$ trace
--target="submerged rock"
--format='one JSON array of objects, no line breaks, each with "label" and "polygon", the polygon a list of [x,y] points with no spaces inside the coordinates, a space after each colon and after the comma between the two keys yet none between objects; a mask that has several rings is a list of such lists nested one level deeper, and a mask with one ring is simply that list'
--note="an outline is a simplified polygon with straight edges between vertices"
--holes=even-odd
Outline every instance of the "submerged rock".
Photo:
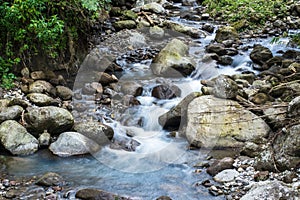
[{"label": "submerged rock", "polygon": [[191,74],[195,69],[194,64],[193,66],[191,58],[187,57],[186,56],[188,50],[188,46],[182,42],[183,41],[177,39],[173,39],[172,41],[167,44],[153,60],[152,65],[151,63],[151,68],[154,74],[157,75],[171,77],[185,77]]},{"label": "submerged rock", "polygon": [[245,142],[249,141],[257,143],[262,143],[266,141],[264,138],[268,136],[270,129],[268,125],[260,118],[246,109],[244,109],[241,105],[234,101],[230,100],[219,99],[209,95],[210,96],[202,96],[195,99],[189,104],[187,114],[187,126],[184,131],[189,143],[197,147],[218,148],[227,148],[242,147]]},{"label": "submerged rock", "polygon": [[86,200],[99,200],[103,199],[108,200],[117,200],[115,199],[122,200],[130,200],[130,198],[128,197],[123,197],[98,189],[86,188],[88,189],[82,189],[76,192],[76,198],[78,198]]},{"label": "submerged rock", "polygon": [[63,185],[63,180],[62,176],[59,175],[59,174],[52,172],[47,172],[47,173],[43,175],[40,179],[38,179],[36,183],[37,185],[46,186],[59,186]]},{"label": "submerged rock", "polygon": [[33,153],[37,151],[38,149],[38,141],[35,137],[28,133],[26,129],[21,125],[17,122],[12,120],[8,120],[0,124],[0,140],[2,145],[9,151],[13,154],[16,155],[28,155]]}]

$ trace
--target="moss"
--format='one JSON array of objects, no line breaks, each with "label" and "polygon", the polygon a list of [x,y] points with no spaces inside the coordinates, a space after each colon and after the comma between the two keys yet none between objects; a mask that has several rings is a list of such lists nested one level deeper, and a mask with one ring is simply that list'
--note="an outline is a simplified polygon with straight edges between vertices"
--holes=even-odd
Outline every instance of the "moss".
[{"label": "moss", "polygon": [[134,12],[130,10],[127,10],[123,12],[123,15],[124,19],[128,19],[135,20],[138,18],[138,15]]}]

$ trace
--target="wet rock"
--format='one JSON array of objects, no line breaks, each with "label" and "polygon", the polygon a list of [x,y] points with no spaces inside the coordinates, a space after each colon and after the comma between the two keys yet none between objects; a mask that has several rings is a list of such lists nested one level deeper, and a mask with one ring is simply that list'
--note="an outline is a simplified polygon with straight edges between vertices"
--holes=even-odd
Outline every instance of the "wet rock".
[{"label": "wet rock", "polygon": [[97,189],[93,189],[89,188],[87,189],[82,189],[76,192],[76,198],[79,198],[85,200],[99,200],[103,199],[108,200],[117,200],[115,199],[122,200],[130,200],[130,198],[126,197],[122,197],[115,194],[110,193],[102,190]]},{"label": "wet rock", "polygon": [[180,97],[181,93],[181,91],[177,86],[173,85],[174,86],[164,85],[159,85],[155,87],[154,87],[152,91],[152,96],[159,99],[170,99],[178,97]]},{"label": "wet rock", "polygon": [[51,93],[51,91],[53,88],[53,87],[49,82],[42,80],[38,80],[29,85],[29,93]]},{"label": "wet rock", "polygon": [[212,94],[217,97],[227,99],[231,99],[235,98],[238,93],[238,86],[235,81],[232,80],[229,76],[223,75],[219,75],[219,76],[213,79],[212,78],[213,85]]},{"label": "wet rock", "polygon": [[123,21],[118,21],[113,24],[114,28],[118,31],[122,30],[123,29],[133,29],[137,27],[137,25],[135,21],[133,20],[121,20]]},{"label": "wet rock", "polygon": [[51,97],[45,94],[39,93],[31,93],[27,95],[27,98],[33,103],[38,106],[45,106],[54,105],[55,103],[54,99]]},{"label": "wet rock", "polygon": [[99,145],[103,145],[108,143],[113,139],[114,133],[113,129],[110,127],[99,122],[95,122],[92,121],[88,122],[83,122],[75,123],[74,128],[73,128],[76,132],[80,133],[90,139],[97,143]]},{"label": "wet rock", "polygon": [[213,33],[214,31],[214,26],[210,24],[207,23],[203,25],[202,28],[204,30],[210,33]]},{"label": "wet rock", "polygon": [[158,14],[162,14],[165,13],[165,10],[162,5],[161,5],[157,3],[153,2],[151,3],[146,4],[141,8],[145,11],[148,11],[153,12]]},{"label": "wet rock", "polygon": [[209,53],[215,53],[220,56],[226,55],[227,52],[224,45],[222,44],[216,43],[218,44],[211,44],[206,47],[206,51]]},{"label": "wet rock", "polygon": [[12,120],[8,120],[0,124],[0,140],[3,146],[14,155],[28,155],[33,153],[37,151],[38,149],[38,143],[37,139],[27,132],[27,130],[17,122]]},{"label": "wet rock", "polygon": [[51,135],[46,131],[45,131],[39,136],[38,140],[40,148],[41,147],[48,147],[50,145],[51,139]]},{"label": "wet rock", "polygon": [[71,99],[73,95],[73,91],[67,87],[63,86],[56,86],[56,93],[58,97],[59,97],[63,100],[71,100]]},{"label": "wet rock", "polygon": [[114,83],[118,81],[117,77],[114,76],[104,72],[98,72],[97,74],[99,78],[98,79],[101,84],[105,86],[106,85],[110,85],[108,84]]},{"label": "wet rock", "polygon": [[186,109],[191,101],[196,98],[202,95],[201,94],[200,92],[193,92],[185,97],[179,104],[166,113],[160,116],[158,120],[159,120],[159,124],[163,126],[164,129],[171,130],[178,130],[180,126],[185,126],[186,124],[186,118],[187,112],[186,114]]},{"label": "wet rock", "polygon": [[231,65],[233,62],[233,58],[231,56],[225,55],[224,56],[220,56],[218,60],[218,64],[225,65]]},{"label": "wet rock", "polygon": [[122,82],[121,87],[121,92],[122,92],[127,95],[131,95],[137,97],[135,96],[139,96],[141,95],[143,91],[143,87],[139,84],[133,81],[128,81],[126,82]]},{"label": "wet rock", "polygon": [[232,40],[237,41],[239,38],[237,31],[233,27],[229,26],[222,26],[224,27],[220,27],[216,32],[215,41],[219,42],[220,43],[226,40]]},{"label": "wet rock", "polygon": [[166,196],[161,196],[156,199],[157,200],[172,200],[170,197]]},{"label": "wet rock", "polygon": [[110,144],[110,147],[111,149],[122,150],[120,149],[131,152],[136,150],[137,147],[141,145],[142,144],[137,141],[133,139],[132,139],[122,138],[124,139],[118,140],[112,141],[114,142]]},{"label": "wet rock", "polygon": [[247,194],[242,197],[241,200],[247,200],[266,199],[297,199],[299,196],[299,191],[295,190],[289,186],[279,181],[275,180],[273,181],[264,181],[253,184],[252,188],[247,193]]},{"label": "wet rock", "polygon": [[[262,66],[264,66],[262,65],[274,56],[273,55],[271,51],[268,48],[261,45],[255,45],[251,53],[250,52],[250,57],[253,62],[258,64]],[[269,68],[263,68],[260,70],[265,70]],[[264,65],[265,66],[267,66],[268,65]]]},{"label": "wet rock", "polygon": [[220,160],[218,160],[211,164],[207,169],[207,173],[213,176],[214,176],[220,172],[226,169],[229,169],[233,168],[234,159],[229,157],[226,157]]},{"label": "wet rock", "polygon": [[296,60],[298,56],[299,58],[300,55],[300,51],[294,50],[288,50],[281,56],[286,59]]},{"label": "wet rock", "polygon": [[65,157],[77,155],[81,155],[91,153],[98,151],[100,147],[99,146],[96,142],[86,137],[82,134],[77,132],[65,132],[60,134],[57,140],[49,146],[49,150],[54,154],[61,157]]},{"label": "wet rock", "polygon": [[140,101],[135,97],[131,95],[125,95],[123,98],[123,105],[126,106],[134,106],[141,105]]},{"label": "wet rock", "polygon": [[[21,106],[15,105],[14,106],[5,107],[1,107],[0,110],[0,123],[6,120],[13,120],[19,118],[24,110]],[[3,103],[3,105],[5,105],[4,101],[2,101]],[[8,104],[6,105],[8,106]]]},{"label": "wet rock", "polygon": [[194,38],[200,38],[206,36],[206,34],[205,32],[200,30],[200,29],[195,28],[176,23],[168,20],[165,20],[164,22],[164,26],[167,28],[180,33],[188,35]]},{"label": "wet rock", "polygon": [[216,98],[207,94],[206,96],[201,96],[195,99],[189,104],[187,114],[187,126],[185,131],[188,142],[197,147],[213,147],[217,148],[236,147],[243,147],[244,142],[251,141],[257,143],[261,143],[265,142],[264,138],[268,136],[270,129],[268,125],[260,118],[244,108],[235,101]]},{"label": "wet rock", "polygon": [[226,182],[230,182],[234,180],[239,174],[239,172],[234,169],[228,169],[224,170],[220,172],[216,175],[214,176],[214,180],[217,182],[223,183]]},{"label": "wet rock", "polygon": [[195,67],[193,66],[191,58],[184,56],[186,55],[188,50],[188,46],[182,42],[183,41],[177,39],[173,39],[172,41],[167,44],[153,60],[152,65],[151,63],[151,68],[154,74],[162,76],[173,77],[178,77],[187,76],[191,74],[195,69]]},{"label": "wet rock", "polygon": [[164,33],[165,34],[163,29],[157,26],[153,26],[155,27],[150,27],[149,31],[150,35],[150,37],[156,39],[160,39],[164,37]]},{"label": "wet rock", "polygon": [[24,118],[26,123],[26,127],[30,132],[36,136],[46,130],[51,134],[58,134],[60,133],[71,129],[74,123],[74,120],[72,114],[68,111],[64,109],[52,106],[45,106],[47,107],[34,108],[30,109],[25,115]]},{"label": "wet rock", "polygon": [[288,108],[288,115],[291,117],[299,117],[300,115],[300,96],[299,96],[295,98],[289,103]]},{"label": "wet rock", "polygon": [[64,184],[63,178],[59,174],[52,172],[47,172],[47,173],[43,175],[40,179],[37,180],[36,184],[42,186],[60,186]]}]

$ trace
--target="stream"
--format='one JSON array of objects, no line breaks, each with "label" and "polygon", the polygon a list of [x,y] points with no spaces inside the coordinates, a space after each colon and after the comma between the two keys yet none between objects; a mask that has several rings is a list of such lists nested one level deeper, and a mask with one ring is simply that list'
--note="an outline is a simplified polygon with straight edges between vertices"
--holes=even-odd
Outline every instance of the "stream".
[{"label": "stream", "polygon": [[[190,45],[189,53],[193,56],[198,63],[196,69],[190,77],[174,78],[167,78],[157,77],[152,74],[150,66],[152,59],[146,59],[139,62],[128,63],[123,53],[119,54],[114,52],[117,64],[123,68],[118,77],[119,86],[128,81],[134,81],[143,86],[143,93],[136,98],[141,104],[137,106],[127,107],[119,109],[121,102],[117,97],[112,98],[112,107],[99,106],[85,96],[80,102],[87,104],[94,113],[83,113],[76,119],[80,121],[80,116],[90,116],[112,127],[115,133],[114,139],[119,140],[126,138],[139,144],[134,151],[128,151],[117,149],[112,149],[109,145],[105,146],[99,151],[87,156],[81,156],[62,158],[54,156],[47,150],[42,150],[35,154],[27,157],[14,157],[7,164],[7,171],[15,176],[37,176],[49,171],[60,173],[75,190],[88,187],[98,188],[110,192],[125,196],[129,196],[135,199],[141,199],[152,200],[164,195],[176,200],[195,200],[224,199],[223,196],[213,197],[206,188],[201,186],[201,182],[211,178],[206,172],[196,173],[194,165],[206,159],[208,151],[202,150],[189,150],[187,141],[177,135],[173,137],[159,125],[158,118],[177,104],[190,93],[201,89],[200,80],[214,77],[220,74],[230,75],[247,71],[258,73],[252,69],[252,63],[249,57],[250,48],[233,57],[234,61],[231,66],[218,66],[218,68],[211,68],[211,63],[198,62],[205,53],[205,47],[214,37],[214,33],[199,39],[193,39],[193,45]],[[160,100],[151,96],[152,89],[162,83],[168,83],[176,86],[181,89],[181,95],[169,100]],[[280,50],[286,50],[286,44],[270,44],[271,38],[249,41],[246,45],[250,47],[255,43],[259,43],[269,48],[275,54]],[[202,23],[172,18],[175,22],[195,27]],[[97,48],[110,53],[110,47],[99,45]],[[73,193],[68,199],[75,198]],[[84,68],[77,75],[82,75]],[[73,91],[78,92],[76,86]],[[131,137],[128,137],[129,132]]]}]

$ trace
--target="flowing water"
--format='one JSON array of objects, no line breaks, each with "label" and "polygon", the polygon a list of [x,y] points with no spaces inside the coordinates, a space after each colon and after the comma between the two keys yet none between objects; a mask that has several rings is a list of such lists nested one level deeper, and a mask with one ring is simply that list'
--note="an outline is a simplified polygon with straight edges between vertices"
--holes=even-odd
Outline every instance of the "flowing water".
[{"label": "flowing water", "polygon": [[[218,66],[218,68],[211,68],[212,63],[198,63],[197,69],[189,78],[163,79],[152,75],[150,67],[151,60],[147,60],[137,63],[128,63],[119,56],[118,64],[122,66],[124,70],[119,81],[120,85],[123,81],[134,80],[143,86],[143,94],[137,98],[142,105],[122,109],[102,108],[97,107],[93,101],[89,102],[92,108],[97,108],[98,116],[106,116],[100,120],[114,128],[116,140],[121,140],[128,137],[129,132],[132,138],[140,144],[133,152],[129,151],[113,149],[108,146],[103,147],[100,151],[88,156],[79,156],[67,158],[61,158],[51,155],[47,150],[43,150],[33,155],[22,158],[11,158],[7,163],[8,172],[16,176],[27,176],[40,175],[46,172],[51,171],[59,173],[76,189],[88,187],[98,188],[106,191],[139,199],[154,199],[165,194],[175,200],[218,199],[225,199],[221,196],[215,198],[209,194],[207,189],[198,184],[211,177],[204,172],[195,174],[194,164],[205,159],[207,153],[202,150],[193,151],[188,149],[188,144],[183,137],[170,137],[168,132],[164,131],[158,122],[158,117],[180,102],[180,100],[193,91],[201,91],[200,79],[208,79],[221,74],[233,74],[245,71],[252,71],[249,50],[234,57],[234,63],[230,66]],[[159,100],[151,96],[151,88],[163,82],[171,83],[181,89],[181,95],[171,100]],[[199,59],[204,53],[204,47],[214,38],[214,34],[194,41],[196,45],[190,47],[190,54]],[[286,49],[285,45],[270,45],[270,39],[262,39],[261,43],[269,47],[275,53],[281,49]],[[184,22],[188,24],[197,27],[197,22]],[[116,106],[121,102],[116,99],[112,99]],[[88,104],[88,100],[82,102]],[[172,20],[182,23],[176,19]]]}]

